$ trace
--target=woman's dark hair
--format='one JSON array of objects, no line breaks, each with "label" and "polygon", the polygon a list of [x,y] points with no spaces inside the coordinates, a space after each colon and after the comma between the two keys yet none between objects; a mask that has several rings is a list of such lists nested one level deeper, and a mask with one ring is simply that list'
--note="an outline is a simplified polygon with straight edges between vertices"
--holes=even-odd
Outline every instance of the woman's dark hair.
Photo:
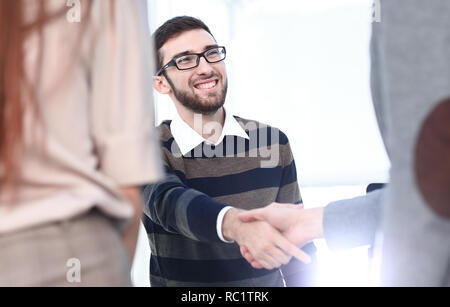
[{"label": "woman's dark hair", "polygon": [[156,71],[162,67],[163,63],[162,64],[163,57],[160,52],[160,48],[170,39],[175,37],[189,30],[202,29],[208,32],[212,36],[214,37],[208,27],[200,20],[196,18],[188,16],[179,16],[171,19],[167,21],[162,25],[154,32],[153,37],[156,59]]}]

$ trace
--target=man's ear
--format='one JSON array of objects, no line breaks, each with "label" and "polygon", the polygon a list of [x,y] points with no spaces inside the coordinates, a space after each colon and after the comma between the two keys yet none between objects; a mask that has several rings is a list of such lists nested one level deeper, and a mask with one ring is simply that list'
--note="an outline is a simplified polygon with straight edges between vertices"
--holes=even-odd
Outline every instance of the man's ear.
[{"label": "man's ear", "polygon": [[156,90],[161,94],[166,94],[170,93],[171,89],[165,77],[161,76],[154,76],[153,79],[153,85]]}]

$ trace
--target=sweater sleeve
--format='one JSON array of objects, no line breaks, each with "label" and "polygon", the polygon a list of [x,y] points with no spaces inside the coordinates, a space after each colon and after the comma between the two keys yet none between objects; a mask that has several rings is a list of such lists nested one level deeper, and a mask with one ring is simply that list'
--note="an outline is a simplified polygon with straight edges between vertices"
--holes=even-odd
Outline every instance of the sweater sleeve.
[{"label": "sweater sleeve", "polygon": [[377,228],[380,220],[382,208],[382,199],[385,189],[380,189],[362,196],[351,199],[337,201],[329,204],[324,208],[323,225],[325,239],[329,248],[333,250],[356,247],[359,246],[373,244]]},{"label": "sweater sleeve", "polygon": [[186,186],[180,178],[181,176],[166,164],[165,167],[166,175],[165,179],[157,183],[144,186],[142,191],[144,202],[144,214],[148,217],[155,223],[169,232],[180,234],[194,240],[205,242],[222,242],[217,233],[217,218],[220,212],[226,205],[218,202],[205,194]]}]

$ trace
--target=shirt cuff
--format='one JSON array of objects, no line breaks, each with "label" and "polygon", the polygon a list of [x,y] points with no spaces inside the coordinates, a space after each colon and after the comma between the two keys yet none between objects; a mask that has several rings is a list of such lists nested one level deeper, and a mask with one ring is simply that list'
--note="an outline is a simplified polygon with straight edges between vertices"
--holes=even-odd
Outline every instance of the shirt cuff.
[{"label": "shirt cuff", "polygon": [[228,243],[234,243],[234,241],[228,241],[224,239],[222,232],[222,227],[223,219],[226,213],[233,207],[229,206],[225,206],[219,213],[217,219],[217,225],[216,227],[218,236],[223,242]]}]

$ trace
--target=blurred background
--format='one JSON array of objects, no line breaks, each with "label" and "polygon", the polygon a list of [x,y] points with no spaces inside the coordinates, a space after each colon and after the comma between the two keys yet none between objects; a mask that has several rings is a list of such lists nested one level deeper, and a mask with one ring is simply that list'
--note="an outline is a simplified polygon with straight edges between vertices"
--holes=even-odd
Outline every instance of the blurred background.
[{"label": "blurred background", "polygon": [[[227,46],[226,64],[229,84],[225,106],[228,112],[245,118],[254,119],[281,129],[289,138],[296,162],[298,178],[305,207],[325,206],[331,201],[363,195],[369,183],[388,181],[389,162],[378,129],[371,99],[369,74],[370,66],[369,48],[373,8],[373,0],[199,0],[148,0],[149,27],[151,32],[173,16],[188,15],[199,18],[207,24],[220,45]],[[371,286],[373,281],[368,256],[368,247],[362,247],[341,252],[330,252],[323,240],[317,240],[319,268],[318,285],[329,286]],[[149,249],[145,231],[142,226],[132,272],[133,282],[138,286],[149,286]],[[172,118],[175,109],[169,97],[155,93],[156,123]]]}]

